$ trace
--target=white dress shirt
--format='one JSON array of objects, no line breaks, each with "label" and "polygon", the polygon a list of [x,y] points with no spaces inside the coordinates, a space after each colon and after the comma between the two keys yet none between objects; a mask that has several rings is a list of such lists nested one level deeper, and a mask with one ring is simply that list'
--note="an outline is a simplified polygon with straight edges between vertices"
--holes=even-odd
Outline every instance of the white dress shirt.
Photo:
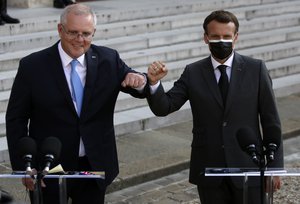
[{"label": "white dress shirt", "polygon": [[[70,79],[71,73],[71,64],[70,64],[73,59],[62,49],[61,42],[58,45],[59,54],[61,59],[65,75],[68,85],[71,94],[72,96],[72,91]],[[86,73],[87,69],[85,58],[85,53],[78,58],[77,59],[79,63],[77,64],[76,69],[77,72],[81,80],[83,87],[85,86],[86,77]],[[85,156],[85,149],[82,140],[82,138],[80,138],[79,157]],[[76,103],[73,99],[73,103],[76,110],[77,108]]]},{"label": "white dress shirt", "polygon": [[[231,70],[234,56],[234,52],[233,51],[230,57],[229,57],[223,65],[227,65],[226,71],[227,77],[228,75],[228,79],[230,82],[231,74]],[[220,70],[217,67],[220,65],[222,65],[218,62],[211,56],[211,59],[214,70],[215,75],[217,82],[219,81],[221,74]]]}]

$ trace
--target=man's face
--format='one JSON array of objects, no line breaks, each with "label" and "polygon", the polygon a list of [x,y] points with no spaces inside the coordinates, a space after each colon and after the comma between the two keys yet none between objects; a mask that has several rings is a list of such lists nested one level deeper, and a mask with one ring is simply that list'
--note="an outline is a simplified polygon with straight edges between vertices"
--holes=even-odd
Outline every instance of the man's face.
[{"label": "man's face", "polygon": [[65,24],[59,24],[58,26],[58,30],[61,41],[61,44],[63,49],[69,56],[73,58],[77,58],[84,54],[89,48],[91,44],[93,34],[94,34],[95,30],[94,26],[93,17],[92,15],[76,15],[70,12],[67,16],[67,20]]},{"label": "man's face", "polygon": [[222,40],[220,39],[227,40],[233,40],[232,44],[234,49],[234,47],[236,42],[238,38],[238,33],[235,33],[236,28],[233,22],[225,23],[221,23],[214,20],[215,21],[211,21],[207,26],[207,32],[208,33],[204,34],[204,40],[206,44],[209,44],[209,40]]}]

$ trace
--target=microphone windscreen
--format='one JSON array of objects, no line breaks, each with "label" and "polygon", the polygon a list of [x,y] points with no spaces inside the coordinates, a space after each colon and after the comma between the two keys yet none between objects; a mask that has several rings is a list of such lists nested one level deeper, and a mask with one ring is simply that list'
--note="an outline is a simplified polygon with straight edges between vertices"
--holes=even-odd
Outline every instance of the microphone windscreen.
[{"label": "microphone windscreen", "polygon": [[55,137],[47,137],[43,142],[41,146],[41,152],[43,156],[47,155],[48,154],[53,155],[55,160],[59,158],[61,149],[61,143],[59,139]]},{"label": "microphone windscreen", "polygon": [[256,138],[252,129],[248,127],[242,127],[244,128],[240,128],[237,132],[236,137],[240,147],[241,147],[242,150],[246,151],[246,147],[247,147],[252,144],[256,145],[257,143]]},{"label": "microphone windscreen", "polygon": [[271,143],[273,143],[277,145],[277,147],[279,147],[281,143],[281,128],[278,126],[272,126],[265,128],[263,131],[263,142],[264,146],[268,146]]},{"label": "microphone windscreen", "polygon": [[27,136],[26,137],[22,137],[18,142],[17,146],[17,150],[20,157],[23,157],[25,155],[30,155],[35,156],[37,151],[36,142],[31,137]]}]

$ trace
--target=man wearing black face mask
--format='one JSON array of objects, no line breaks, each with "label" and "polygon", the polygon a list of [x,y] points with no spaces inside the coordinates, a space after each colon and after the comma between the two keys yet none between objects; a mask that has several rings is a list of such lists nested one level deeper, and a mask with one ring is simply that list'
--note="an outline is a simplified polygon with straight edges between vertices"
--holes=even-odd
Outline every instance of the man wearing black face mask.
[{"label": "man wearing black face mask", "polygon": [[[278,140],[282,142],[279,116],[275,102],[271,80],[264,62],[260,60],[240,55],[233,50],[238,37],[239,22],[233,14],[227,11],[219,10],[211,13],[205,20],[203,25],[204,31],[204,40],[211,52],[211,56],[188,65],[181,76],[166,94],[160,81],[168,72],[163,62],[153,62],[148,68],[149,96],[147,97],[150,108],[156,116],[165,116],[180,109],[189,99],[193,116],[193,135],[189,181],[198,187],[201,204],[238,204],[243,203],[243,177],[204,177],[205,168],[211,167],[216,168],[258,168],[247,154],[242,151],[236,139],[236,133],[242,127],[248,127],[254,132],[253,136],[259,151],[262,147],[261,125],[263,132],[270,127],[278,127],[279,136]],[[248,204],[260,204],[260,185],[259,178],[249,177]],[[269,167],[283,167],[283,150],[281,144],[275,155],[275,161],[270,163]],[[280,189],[280,177],[275,177],[274,190]],[[275,137],[272,135],[264,135],[264,138]]]}]

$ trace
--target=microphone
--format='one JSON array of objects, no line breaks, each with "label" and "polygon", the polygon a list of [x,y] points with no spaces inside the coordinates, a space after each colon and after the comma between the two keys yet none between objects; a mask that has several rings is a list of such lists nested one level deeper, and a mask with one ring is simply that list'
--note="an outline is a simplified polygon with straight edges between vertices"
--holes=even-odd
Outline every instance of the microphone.
[{"label": "microphone", "polygon": [[258,165],[260,164],[259,160],[257,156],[256,143],[254,132],[248,127],[243,127],[238,130],[236,135],[238,143],[242,150],[246,152],[247,154],[251,156],[253,162]]},{"label": "microphone", "polygon": [[47,175],[49,172],[50,167],[53,162],[57,159],[59,158],[61,149],[61,142],[55,137],[47,137],[43,142],[41,146],[41,150],[43,157],[44,155],[45,166],[43,171],[43,175]]},{"label": "microphone", "polygon": [[281,143],[281,130],[279,126],[273,126],[267,128],[263,131],[264,133],[263,144],[266,150],[266,157],[268,162],[270,162],[274,161],[275,157],[275,153],[278,149]]},{"label": "microphone", "polygon": [[33,159],[36,155],[37,150],[36,143],[31,137],[27,136],[25,137],[23,137],[18,141],[17,148],[19,152],[20,158],[21,156],[25,163],[26,173],[28,174],[32,174],[31,163]]}]

